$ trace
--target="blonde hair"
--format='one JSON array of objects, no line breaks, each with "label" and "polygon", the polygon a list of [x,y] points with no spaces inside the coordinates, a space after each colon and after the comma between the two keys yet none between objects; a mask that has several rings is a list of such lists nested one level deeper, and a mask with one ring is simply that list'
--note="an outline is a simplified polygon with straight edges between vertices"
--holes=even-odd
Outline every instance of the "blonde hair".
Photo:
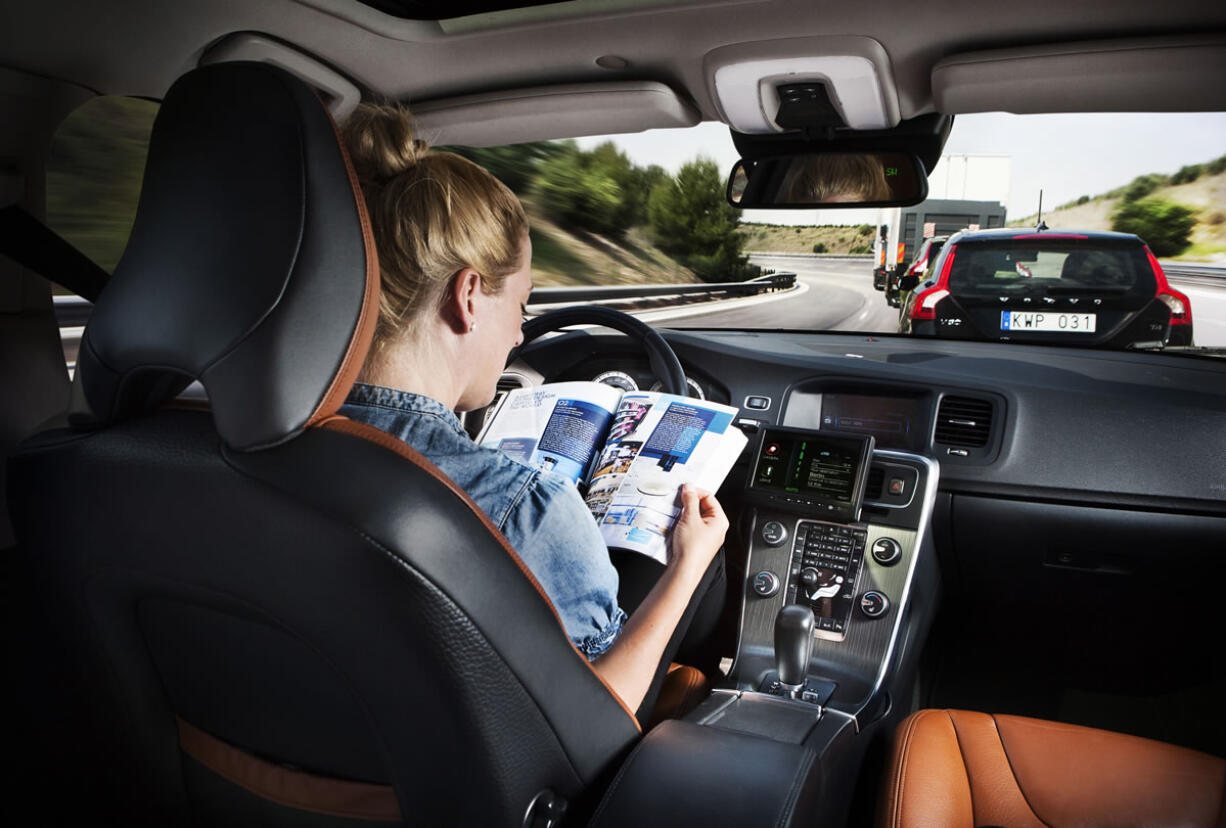
[{"label": "blonde hair", "polygon": [[857,153],[832,153],[793,160],[781,185],[778,203],[806,204],[833,201],[842,198],[865,202],[885,201],[889,199],[891,191],[884,173],[884,166],[876,158]]},{"label": "blonde hair", "polygon": [[426,143],[415,138],[410,114],[403,106],[360,104],[340,128],[367,205],[380,267],[381,289],[379,316],[371,354],[372,358],[390,341],[413,331],[427,309],[437,308],[453,276],[468,266],[479,272],[486,291],[499,293],[507,277],[518,269],[528,224],[524,209],[515,195],[484,168],[453,153],[431,151]]}]

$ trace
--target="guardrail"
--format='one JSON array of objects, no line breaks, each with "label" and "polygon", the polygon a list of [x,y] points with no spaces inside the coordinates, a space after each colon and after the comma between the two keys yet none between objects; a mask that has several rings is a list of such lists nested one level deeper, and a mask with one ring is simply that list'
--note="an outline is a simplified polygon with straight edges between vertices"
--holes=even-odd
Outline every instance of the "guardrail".
[{"label": "guardrail", "polygon": [[[795,286],[796,273],[777,273],[761,276],[742,282],[602,286],[546,287],[534,289],[529,298],[529,307],[582,303],[620,303],[674,296],[684,296],[691,300],[738,297],[789,289]],[[61,328],[77,328],[86,324],[93,307],[91,302],[75,296],[53,296],[56,317]]]},{"label": "guardrail", "polygon": [[60,328],[84,326],[92,311],[93,303],[76,295],[67,296],[61,295],[52,296],[56,316]]},{"label": "guardrail", "polygon": [[756,252],[746,252],[750,259],[761,258],[803,258],[819,260],[842,261],[855,261],[866,260],[870,261],[874,258],[872,253],[860,254],[820,254],[808,252]]},{"label": "guardrail", "polygon": [[698,298],[725,298],[755,295],[795,287],[796,273],[776,273],[741,282],[602,286],[546,287],[534,289],[529,298],[528,307],[582,303],[594,303],[626,301],[673,296],[682,296]]},{"label": "guardrail", "polygon": [[1163,271],[1170,281],[1188,284],[1199,284],[1226,287],[1226,267],[1219,265],[1204,265],[1192,263],[1171,261],[1161,261]]}]

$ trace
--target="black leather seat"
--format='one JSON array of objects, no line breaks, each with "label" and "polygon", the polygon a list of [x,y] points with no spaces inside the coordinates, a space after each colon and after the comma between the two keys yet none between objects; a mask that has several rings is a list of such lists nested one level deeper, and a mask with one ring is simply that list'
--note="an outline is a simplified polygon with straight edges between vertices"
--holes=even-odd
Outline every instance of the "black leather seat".
[{"label": "black leather seat", "polygon": [[[377,304],[377,270],[364,207],[326,111],[306,86],[267,64],[224,64],[190,72],[167,93],[153,132],[139,212],[128,249],[97,305],[81,346],[72,427],[45,431],[23,445],[10,462],[10,503],[28,575],[81,682],[78,693],[92,726],[89,775],[94,822],[117,814],[125,824],[311,824],[522,825],[531,802],[544,790],[572,803],[607,772],[641,733],[637,722],[573,647],[534,579],[476,506],[416,452],[380,431],[334,416],[368,348]],[[175,405],[172,398],[194,377],[208,390],[209,410]]]}]

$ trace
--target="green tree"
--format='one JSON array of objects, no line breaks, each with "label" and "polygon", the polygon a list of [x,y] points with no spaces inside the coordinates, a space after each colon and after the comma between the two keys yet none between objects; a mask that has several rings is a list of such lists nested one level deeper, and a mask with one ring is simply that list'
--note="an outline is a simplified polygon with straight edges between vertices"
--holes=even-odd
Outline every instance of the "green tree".
[{"label": "green tree", "polygon": [[1212,175],[1216,175],[1226,171],[1226,154],[1209,162],[1205,165],[1207,172]]},{"label": "green tree", "polygon": [[816,242],[812,248],[812,252],[816,254],[827,253],[827,246],[821,242]]},{"label": "green tree", "polygon": [[744,239],[736,230],[740,214],[725,201],[725,182],[716,164],[708,159],[698,159],[684,165],[674,178],[666,178],[652,190],[648,203],[648,215],[657,243],[663,250],[676,256],[705,281],[720,281],[746,277],[755,271],[741,254]]},{"label": "green tree", "polygon": [[574,229],[621,237],[632,227],[647,223],[647,203],[652,186],[667,177],[663,169],[657,166],[642,168],[636,166],[611,142],[606,142],[590,151],[583,151],[571,144],[562,151],[540,162],[533,191],[539,204],[559,223]]},{"label": "green tree", "polygon": [[1175,256],[1184,251],[1190,244],[1190,235],[1196,224],[1195,212],[1187,207],[1157,198],[1148,198],[1122,204],[1112,215],[1112,228],[1116,231],[1136,234],[1147,243],[1155,256],[1164,257]]},{"label": "green tree", "polygon": [[1144,198],[1150,194],[1159,187],[1167,184],[1167,177],[1157,174],[1148,174],[1137,177],[1123,189],[1122,196],[1124,202],[1133,202]]},{"label": "green tree", "polygon": [[1174,185],[1192,182],[1199,178],[1204,172],[1204,166],[1199,164],[1193,165],[1186,165],[1182,167],[1170,177],[1170,184]]},{"label": "green tree", "polygon": [[542,164],[552,158],[575,151],[574,141],[542,141],[496,147],[473,147],[451,146],[438,147],[437,150],[454,152],[484,167],[514,192],[521,197],[529,192]]},{"label": "green tree", "polygon": [[616,219],[622,204],[622,190],[617,181],[606,167],[592,163],[592,155],[573,148],[567,152],[554,157],[542,163],[534,190],[540,205],[562,225],[595,233],[608,233],[616,227]]}]

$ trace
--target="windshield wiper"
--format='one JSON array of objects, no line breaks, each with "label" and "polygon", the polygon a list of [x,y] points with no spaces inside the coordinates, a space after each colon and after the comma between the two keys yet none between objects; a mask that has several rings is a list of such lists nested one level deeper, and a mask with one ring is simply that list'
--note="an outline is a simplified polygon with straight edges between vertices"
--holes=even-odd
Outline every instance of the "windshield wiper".
[{"label": "windshield wiper", "polygon": [[1226,347],[1218,346],[1171,346],[1156,341],[1154,342],[1139,342],[1129,344],[1126,349],[1135,351],[1160,352],[1218,359],[1226,358]]}]

